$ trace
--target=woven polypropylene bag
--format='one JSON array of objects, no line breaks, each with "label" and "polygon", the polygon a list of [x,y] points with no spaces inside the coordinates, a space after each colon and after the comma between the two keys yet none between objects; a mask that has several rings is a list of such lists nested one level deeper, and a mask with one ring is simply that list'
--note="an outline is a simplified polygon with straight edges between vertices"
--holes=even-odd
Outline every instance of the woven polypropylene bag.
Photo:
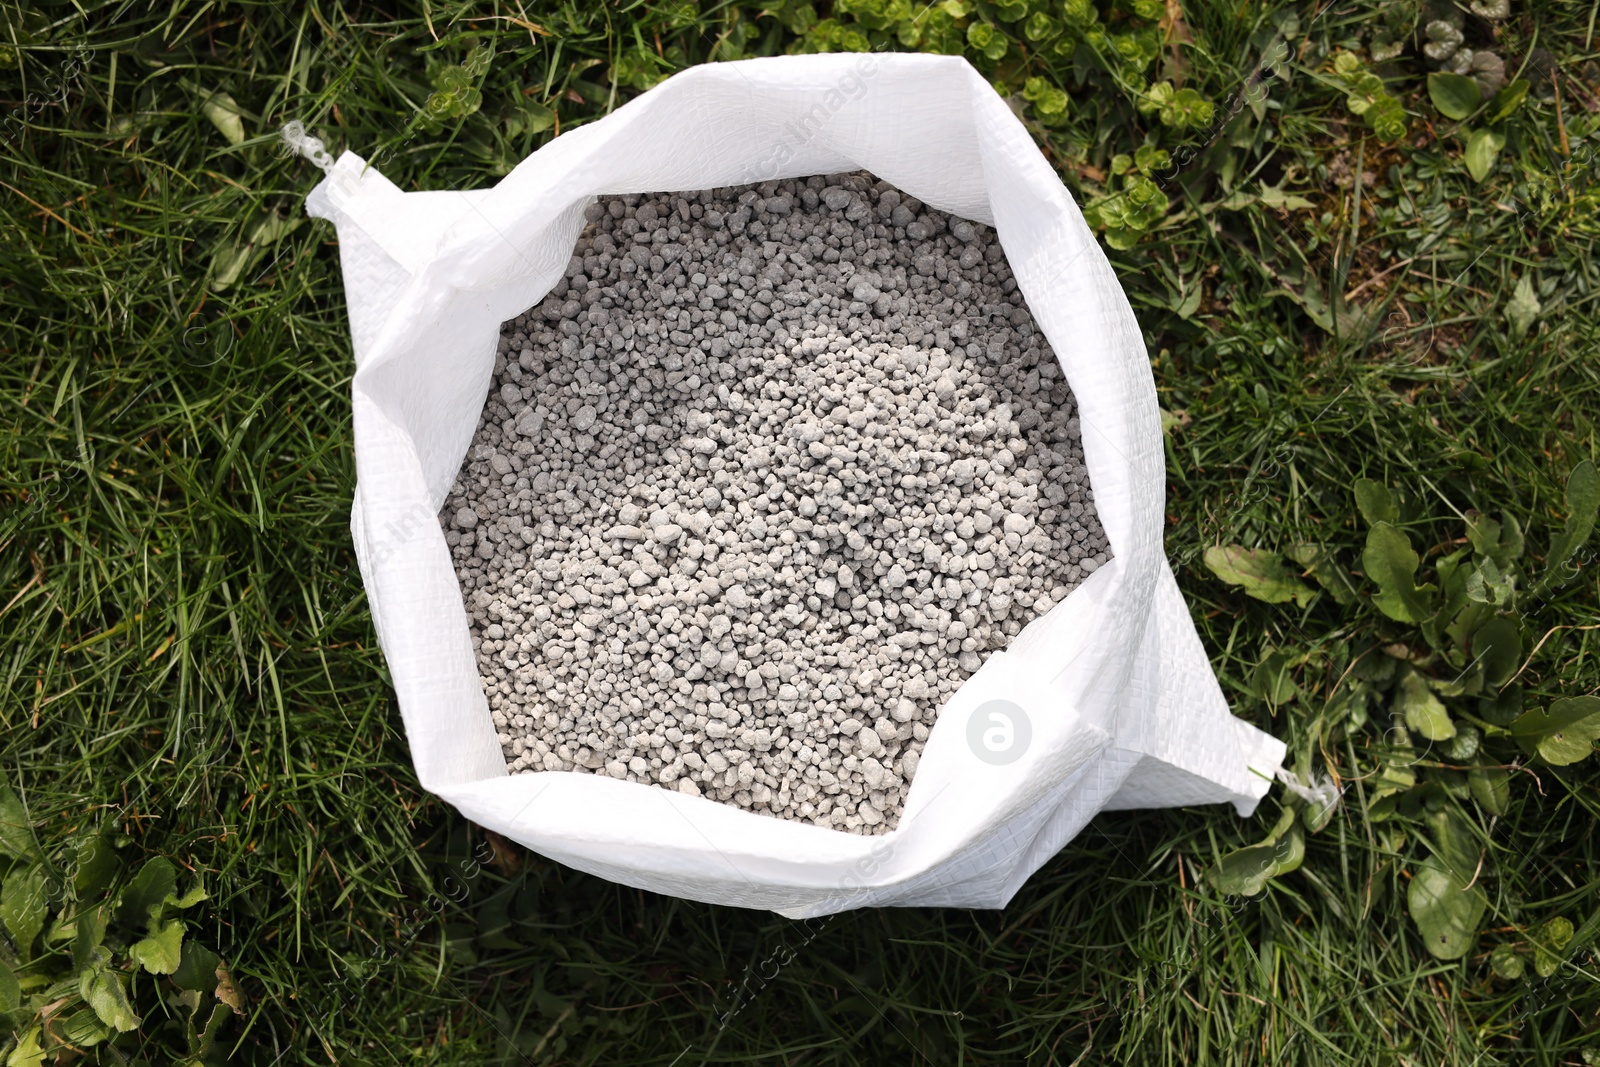
[{"label": "woven polypropylene bag", "polygon": [[[356,361],[352,395],[357,483],[351,523],[357,557],[422,784],[478,823],[569,865],[634,887],[802,917],[867,905],[1001,906],[1099,810],[1225,802],[1249,815],[1279,769],[1285,746],[1231,716],[1162,551],[1164,462],[1156,393],[1139,329],[1114,274],[1069,194],[1004,102],[963,59],[934,56],[816,55],[701,66],[674,77],[597,122],[560,135],[489,190],[403,193],[348,152],[308,198],[308,211],[337,224]],[[565,271],[588,205],[599,194],[692,190],[862,168],[937,209],[994,226],[1031,312],[1058,356],[1078,404],[1086,464],[1113,559],[981,668],[940,711],[896,830],[873,838],[770,817],[653,786],[570,772],[508,774],[478,674],[460,587],[436,516],[459,469],[487,398],[500,324],[540,301]],[[990,721],[1017,728],[1003,760],[984,747]]]}]

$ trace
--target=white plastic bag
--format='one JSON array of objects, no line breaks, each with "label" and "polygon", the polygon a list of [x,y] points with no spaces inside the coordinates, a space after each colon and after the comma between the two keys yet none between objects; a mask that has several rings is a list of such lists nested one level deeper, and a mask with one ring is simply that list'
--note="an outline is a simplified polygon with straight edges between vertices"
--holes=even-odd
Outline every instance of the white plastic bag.
[{"label": "white plastic bag", "polygon": [[[1154,385],[1138,327],[1113,272],[1066,190],[1006,104],[963,59],[920,55],[815,55],[702,66],[680,74],[597,122],[559,136],[489,190],[403,193],[347,152],[308,198],[308,212],[337,224],[357,367],[352,387],[357,486],[352,516],[354,545],[422,784],[476,822],[567,864],[625,884],[709,902],[767,908],[797,919],[864,905],[1001,906],[1099,810],[1229,802],[1248,815],[1266,791],[1284,756],[1284,744],[1231,716],[1162,552],[1164,458]],[[588,205],[597,194],[690,190],[863,168],[941,211],[994,225],[1034,318],[1053,345],[1077,400],[1088,472],[1114,559],[983,666],[939,713],[896,831],[872,838],[773,818],[662,788],[567,771],[508,775],[478,676],[460,587],[436,516],[459,469],[486,399],[501,322],[540,301],[565,271]]]}]

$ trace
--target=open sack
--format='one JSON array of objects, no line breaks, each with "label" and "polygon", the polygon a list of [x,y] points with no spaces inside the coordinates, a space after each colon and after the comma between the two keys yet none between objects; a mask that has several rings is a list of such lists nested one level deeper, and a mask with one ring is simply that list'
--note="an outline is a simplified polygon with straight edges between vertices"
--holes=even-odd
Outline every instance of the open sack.
[{"label": "open sack", "polygon": [[[357,367],[352,398],[358,484],[351,518],[355,549],[421,782],[474,821],[563,863],[626,884],[702,901],[771,909],[796,919],[867,905],[999,907],[1100,810],[1225,802],[1249,815],[1281,766],[1284,744],[1231,716],[1163,553],[1164,459],[1156,394],[1140,332],[1114,274],[1066,190],[1007,105],[963,59],[921,55],[812,55],[703,66],[681,73],[599,121],[559,136],[489,190],[404,193],[348,152],[308,197],[308,212],[337,224]],[[768,817],[663,788],[567,771],[509,774],[479,679],[461,591],[437,516],[470,444],[489,388],[501,323],[539,302],[564,273],[589,203],[600,194],[695,190],[862,168],[939,210],[994,226],[1036,323],[1051,343],[1077,401],[1086,465],[1113,559],[981,667],[939,713],[896,830],[874,838]],[[1000,729],[1004,751],[985,746]]]}]

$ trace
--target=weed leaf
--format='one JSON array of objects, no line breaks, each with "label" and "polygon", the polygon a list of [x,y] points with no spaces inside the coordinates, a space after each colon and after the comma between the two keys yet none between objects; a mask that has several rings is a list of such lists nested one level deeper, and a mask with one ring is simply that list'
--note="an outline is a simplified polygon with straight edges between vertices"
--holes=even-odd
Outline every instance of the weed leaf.
[{"label": "weed leaf", "polygon": [[157,857],[148,861],[134,878],[122,891],[117,918],[123,923],[143,928],[148,921],[150,910],[163,904],[167,897],[172,895],[176,887],[176,873],[171,863],[163,858]]},{"label": "weed leaf", "polygon": [[1486,115],[1486,121],[1491,124],[1498,124],[1519,108],[1528,95],[1531,83],[1528,79],[1517,79],[1498,90],[1490,100]]},{"label": "weed leaf", "polygon": [[31,864],[13,869],[0,886],[0,919],[15,942],[19,955],[26,959],[32,957],[32,944],[43,928],[47,915],[47,874],[44,866]]},{"label": "weed leaf", "polygon": [[1581,761],[1593,751],[1593,743],[1600,738],[1600,696],[1557,698],[1547,709],[1535,708],[1524,713],[1511,724],[1510,732],[1525,743],[1531,742],[1538,755],[1551,765],[1564,766]]},{"label": "weed leaf", "polygon": [[1403,715],[1406,726],[1431,741],[1445,741],[1455,736],[1456,728],[1442,702],[1435,696],[1424,677],[1414,670],[1408,670],[1402,678],[1394,696],[1394,711]]},{"label": "weed leaf", "polygon": [[1301,827],[1295,823],[1286,833],[1274,840],[1236,850],[1226,855],[1207,872],[1207,877],[1219,892],[1228,895],[1255,896],[1262,892],[1270,878],[1296,870],[1301,864],[1304,854],[1304,839]]},{"label": "weed leaf", "polygon": [[1468,171],[1475,182],[1483,182],[1492,169],[1499,153],[1505,145],[1505,136],[1497,131],[1489,129],[1477,129],[1469,136],[1464,158]]},{"label": "weed leaf", "polygon": [[[4,960],[0,960],[0,1018],[20,1008],[22,991],[15,975],[11,968]],[[0,1019],[2,1025],[4,1019]]]},{"label": "weed leaf", "polygon": [[1242,587],[1247,595],[1268,603],[1281,603],[1292,600],[1303,608],[1315,594],[1314,590],[1302,582],[1285,568],[1283,559],[1277,552],[1233,546],[1213,546],[1207,549],[1203,557],[1206,565],[1218,578],[1229,584]]},{"label": "weed leaf", "polygon": [[1497,767],[1477,767],[1469,771],[1468,776],[1469,791],[1480,806],[1490,813],[1496,815],[1504,815],[1509,801],[1509,772]]},{"label": "weed leaf", "polygon": [[1507,980],[1515,980],[1520,978],[1524,972],[1525,965],[1523,960],[1511,944],[1501,944],[1494,949],[1490,957],[1490,966],[1496,975]]},{"label": "weed leaf", "polygon": [[1531,276],[1525,273],[1519,280],[1505,309],[1505,315],[1517,337],[1525,336],[1542,311],[1542,305],[1534,291]]},{"label": "weed leaf", "polygon": [[1383,484],[1371,479],[1363,478],[1356,481],[1354,489],[1357,506],[1363,517],[1371,527],[1381,522],[1392,524],[1398,523],[1399,518],[1398,508],[1391,492]]},{"label": "weed leaf", "polygon": [[1362,562],[1366,573],[1380,588],[1380,593],[1372,599],[1374,603],[1387,617],[1402,622],[1419,623],[1430,618],[1432,585],[1416,586],[1415,573],[1420,561],[1406,534],[1386,521],[1378,521],[1369,532]]},{"label": "weed leaf", "polygon": [[173,974],[174,981],[182,988],[208,994],[214,992],[218,985],[217,969],[221,961],[215,953],[193,941],[185,941],[182,946],[180,962]]},{"label": "weed leaf", "polygon": [[1564,917],[1556,916],[1543,923],[1531,933],[1530,940],[1534,950],[1534,968],[1541,978],[1548,978],[1556,972],[1565,956],[1565,949],[1572,939],[1574,931],[1571,922]]},{"label": "weed leaf", "polygon": [[[1600,510],[1600,472],[1590,460],[1584,460],[1576,465],[1569,476],[1565,493],[1568,515],[1563,531],[1553,539],[1547,562],[1548,572],[1541,585],[1549,584],[1553,578],[1587,541],[1595,526]],[[1566,575],[1558,580],[1556,584],[1566,581],[1572,575]]]},{"label": "weed leaf", "polygon": [[1471,77],[1441,71],[1430,74],[1428,78],[1429,95],[1435,107],[1446,117],[1457,120],[1465,119],[1478,107],[1482,100],[1481,89]]},{"label": "weed leaf", "polygon": [[1252,673],[1251,686],[1258,697],[1273,705],[1286,703],[1294,699],[1298,693],[1298,689],[1292,677],[1290,658],[1284,651],[1274,649],[1268,651]]},{"label": "weed leaf", "polygon": [[85,1001],[92,1007],[103,1022],[124,1032],[138,1028],[139,1018],[134,1012],[118,975],[108,969],[101,963],[82,971],[79,982],[79,991]]},{"label": "weed leaf", "polygon": [[[1477,871],[1463,862],[1451,863],[1437,855],[1423,862],[1415,872],[1408,890],[1408,909],[1430,954],[1444,960],[1459,959],[1473,949],[1479,923],[1487,907],[1487,898],[1481,889],[1470,883]],[[1455,852],[1460,845],[1447,837],[1441,848]],[[1442,819],[1437,825],[1442,830],[1449,823]]]},{"label": "weed leaf", "polygon": [[1484,669],[1484,683],[1495,690],[1506,684],[1515,672],[1522,654],[1521,632],[1517,623],[1509,617],[1496,617],[1490,619],[1477,628],[1471,639],[1472,655]]},{"label": "weed leaf", "polygon": [[1324,546],[1308,543],[1302,543],[1290,547],[1286,554],[1303,568],[1339,605],[1349,605],[1357,599],[1356,589],[1345,570],[1337,565],[1332,550]]},{"label": "weed leaf", "polygon": [[184,925],[180,919],[153,922],[149,935],[131,946],[128,952],[131,958],[142,965],[149,972],[157,974],[172,974],[178,969],[181,959]]},{"label": "weed leaf", "polygon": [[245,132],[242,119],[242,113],[236,101],[228,93],[219,92],[210,94],[202,106],[203,114],[224,136],[231,145],[238,145],[245,140]]},{"label": "weed leaf", "polygon": [[23,804],[9,783],[0,782],[0,853],[19,859],[37,855],[30,819]]},{"label": "weed leaf", "polygon": [[19,1038],[17,1046],[11,1051],[6,1061],[7,1067],[44,1067],[46,1051],[40,1044],[41,1028],[35,1025]]}]

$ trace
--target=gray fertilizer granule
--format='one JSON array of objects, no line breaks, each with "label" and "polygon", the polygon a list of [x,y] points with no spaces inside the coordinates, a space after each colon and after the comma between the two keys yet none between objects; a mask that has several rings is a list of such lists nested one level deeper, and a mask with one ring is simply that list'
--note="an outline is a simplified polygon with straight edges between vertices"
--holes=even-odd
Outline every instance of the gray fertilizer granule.
[{"label": "gray fertilizer granule", "polygon": [[894,827],[937,710],[982,663],[1110,557],[1084,467],[1074,400],[1045,339],[1034,325],[991,229],[934,210],[859,172],[687,194],[607,196],[593,205],[565,277],[542,303],[503,326],[488,404],[441,518],[461,582],[481,676],[510,770],[601,773],[840,830],[875,834]]}]

